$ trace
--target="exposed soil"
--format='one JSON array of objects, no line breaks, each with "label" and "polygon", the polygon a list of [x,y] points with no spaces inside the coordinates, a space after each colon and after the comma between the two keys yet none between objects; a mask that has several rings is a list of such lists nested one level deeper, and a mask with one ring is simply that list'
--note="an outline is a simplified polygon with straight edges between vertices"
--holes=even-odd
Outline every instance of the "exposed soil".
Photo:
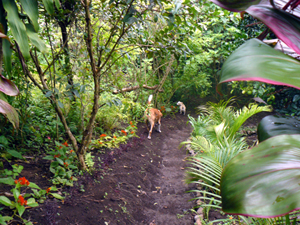
[{"label": "exposed soil", "polygon": [[[87,173],[79,177],[74,187],[68,187],[61,190],[62,194],[66,194],[66,198],[63,202],[56,199],[48,199],[42,204],[35,208],[27,209],[23,217],[30,220],[35,224],[59,224],[63,225],[70,224],[90,225],[94,224],[107,225],[123,224],[172,225],[194,225],[194,214],[190,211],[195,205],[195,201],[188,201],[196,196],[192,193],[186,192],[196,187],[184,183],[187,152],[184,148],[178,148],[181,142],[187,140],[192,130],[187,116],[177,114],[176,116],[167,116],[162,119],[161,133],[153,132],[151,141],[147,139],[147,130],[145,124],[139,124],[137,133],[140,138],[135,138],[119,149],[109,150],[106,154],[94,153],[96,162],[101,158],[102,164],[96,165],[97,170],[91,175]],[[29,159],[27,163],[21,161],[16,162],[23,165],[25,170],[20,174],[44,189],[52,186],[48,180],[51,176],[49,169],[49,163],[41,157]],[[247,121],[247,126],[254,127],[267,114],[263,113]],[[249,135],[255,142],[255,131]],[[9,214],[9,210],[3,210],[1,214]],[[0,186],[2,190],[5,186]]]}]

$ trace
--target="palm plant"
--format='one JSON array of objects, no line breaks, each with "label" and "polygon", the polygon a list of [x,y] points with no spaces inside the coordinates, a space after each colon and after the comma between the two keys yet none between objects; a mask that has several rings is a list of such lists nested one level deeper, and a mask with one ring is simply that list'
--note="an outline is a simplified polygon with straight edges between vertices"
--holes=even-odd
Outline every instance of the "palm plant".
[{"label": "palm plant", "polygon": [[200,197],[195,198],[206,201],[200,206],[205,207],[212,207],[217,209],[221,208],[221,202],[220,187],[221,175],[228,162],[238,154],[248,147],[245,141],[237,131],[248,118],[259,112],[272,110],[269,106],[259,106],[255,104],[249,104],[249,106],[239,110],[235,111],[233,107],[227,105],[234,100],[231,97],[231,99],[217,103],[208,102],[207,106],[199,106],[200,115],[197,120],[189,116],[190,122],[194,129],[190,140],[182,143],[183,144],[189,144],[190,148],[197,154],[190,158],[190,166],[187,171],[187,183],[192,183],[203,186],[201,190],[193,190],[191,191],[200,193]]}]

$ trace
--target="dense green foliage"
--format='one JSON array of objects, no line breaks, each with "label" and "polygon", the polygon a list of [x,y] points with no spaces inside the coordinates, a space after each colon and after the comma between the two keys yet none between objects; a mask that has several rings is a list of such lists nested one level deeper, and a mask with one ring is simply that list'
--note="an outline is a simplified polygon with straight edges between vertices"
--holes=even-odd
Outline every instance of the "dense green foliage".
[{"label": "dense green foliage", "polygon": [[[250,36],[241,29],[244,25],[237,15],[224,10],[207,1],[196,4],[189,2],[171,4],[167,1],[164,9],[157,5],[152,5],[156,9],[139,16],[136,9],[110,2],[94,3],[89,7],[94,33],[91,40],[91,45],[95,52],[91,53],[86,40],[88,29],[85,21],[84,4],[78,1],[54,1],[54,6],[48,1],[46,7],[39,11],[39,22],[46,26],[38,26],[36,18],[28,12],[28,20],[33,20],[35,29],[41,38],[36,42],[41,49],[44,42],[48,48],[42,53],[29,44],[31,59],[22,60],[28,44],[17,40],[24,48],[12,50],[11,59],[3,49],[3,53],[6,59],[2,74],[12,80],[19,87],[21,94],[16,98],[8,97],[7,101],[19,111],[20,127],[17,132],[2,116],[1,140],[2,149],[13,149],[23,152],[29,150],[47,151],[53,143],[47,137],[60,142],[68,140],[70,144],[85,143],[85,134],[92,123],[95,130],[92,134],[96,137],[102,133],[112,134],[117,129],[124,129],[123,124],[132,121],[142,121],[146,100],[151,93],[155,94],[154,105],[158,107],[164,106],[169,113],[173,102],[180,100],[187,102],[190,95],[195,99],[215,94],[215,86],[218,81],[217,73],[229,53]],[[95,76],[99,76],[99,98],[97,102],[99,113],[95,112]],[[92,53],[98,67],[97,71],[90,66]],[[12,41],[17,34],[4,30]],[[6,26],[13,26],[12,21],[7,20]],[[123,15],[123,21],[117,20],[118,16]],[[19,26],[23,26],[20,21],[13,21]],[[10,61],[14,66],[9,70]],[[18,7],[26,7],[16,2]],[[123,14],[126,7],[129,13]],[[56,28],[55,24],[59,24],[59,29]],[[65,133],[67,128],[71,133]]]}]

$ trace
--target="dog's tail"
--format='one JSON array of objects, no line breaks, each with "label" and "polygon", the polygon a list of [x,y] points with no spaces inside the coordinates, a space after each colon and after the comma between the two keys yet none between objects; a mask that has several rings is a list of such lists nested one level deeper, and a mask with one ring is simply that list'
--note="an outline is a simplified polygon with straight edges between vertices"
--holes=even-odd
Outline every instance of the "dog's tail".
[{"label": "dog's tail", "polygon": [[150,105],[153,98],[153,95],[151,94],[148,99],[148,105]]}]

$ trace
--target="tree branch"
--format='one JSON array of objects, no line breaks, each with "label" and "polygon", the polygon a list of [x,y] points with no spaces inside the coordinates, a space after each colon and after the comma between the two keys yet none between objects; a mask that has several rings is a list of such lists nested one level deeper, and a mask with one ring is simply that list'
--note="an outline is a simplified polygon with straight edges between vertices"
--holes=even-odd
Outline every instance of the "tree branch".
[{"label": "tree branch", "polygon": [[[116,90],[111,93],[116,94],[117,94],[125,92],[128,92],[139,89],[141,88],[139,85],[134,86],[125,88],[123,88],[120,90]],[[159,85],[152,86],[144,85],[146,84],[142,85],[142,88],[143,88],[151,90],[156,90]],[[163,92],[163,90],[158,90],[158,92]]]}]

